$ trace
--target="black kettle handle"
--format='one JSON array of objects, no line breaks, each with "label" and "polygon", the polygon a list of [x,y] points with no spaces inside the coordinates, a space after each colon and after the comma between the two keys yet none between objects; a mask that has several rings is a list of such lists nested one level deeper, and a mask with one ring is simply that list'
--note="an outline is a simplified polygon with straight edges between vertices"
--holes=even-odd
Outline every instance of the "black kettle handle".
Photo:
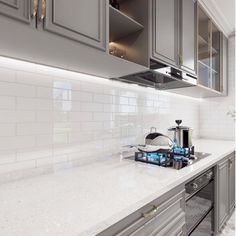
[{"label": "black kettle handle", "polygon": [[182,120],[175,120],[176,124],[179,126],[182,122]]}]

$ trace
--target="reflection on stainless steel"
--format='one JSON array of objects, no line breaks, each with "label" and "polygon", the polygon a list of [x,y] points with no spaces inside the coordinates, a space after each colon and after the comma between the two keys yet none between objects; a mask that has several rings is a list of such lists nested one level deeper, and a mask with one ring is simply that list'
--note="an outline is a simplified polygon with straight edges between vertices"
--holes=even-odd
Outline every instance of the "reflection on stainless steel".
[{"label": "reflection on stainless steel", "polygon": [[210,153],[200,152],[195,152],[193,156],[190,157],[190,159],[191,159],[195,162],[205,158],[211,155]]}]

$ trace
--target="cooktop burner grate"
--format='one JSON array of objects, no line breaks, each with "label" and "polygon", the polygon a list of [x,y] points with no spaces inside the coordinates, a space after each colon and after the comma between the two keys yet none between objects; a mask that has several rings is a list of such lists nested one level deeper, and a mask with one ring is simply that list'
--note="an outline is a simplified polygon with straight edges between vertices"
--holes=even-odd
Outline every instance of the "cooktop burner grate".
[{"label": "cooktop burner grate", "polygon": [[197,152],[194,151],[194,147],[190,148],[183,148],[175,146],[174,147],[174,148],[169,150],[161,149],[156,152],[135,152],[135,154],[131,156],[125,157],[125,159],[128,159],[137,161],[156,165],[166,167],[171,167],[176,169],[180,169],[184,167],[194,163],[210,155],[209,153]]}]

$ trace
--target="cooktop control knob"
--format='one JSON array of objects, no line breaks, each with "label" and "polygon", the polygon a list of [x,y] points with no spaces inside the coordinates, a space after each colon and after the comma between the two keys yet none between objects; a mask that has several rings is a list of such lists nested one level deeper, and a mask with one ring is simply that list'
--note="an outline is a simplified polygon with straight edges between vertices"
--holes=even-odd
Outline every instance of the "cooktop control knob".
[{"label": "cooktop control knob", "polygon": [[210,173],[207,173],[206,177],[209,181],[212,177],[213,173],[212,172],[208,172]]},{"label": "cooktop control knob", "polygon": [[198,189],[198,184],[196,183],[192,183],[192,186],[194,190]]}]

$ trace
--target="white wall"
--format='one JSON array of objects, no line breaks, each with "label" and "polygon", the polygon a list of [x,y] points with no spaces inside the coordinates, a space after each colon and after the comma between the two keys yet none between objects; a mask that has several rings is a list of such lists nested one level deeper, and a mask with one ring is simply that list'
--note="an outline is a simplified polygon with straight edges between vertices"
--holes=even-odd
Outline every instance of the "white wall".
[{"label": "white wall", "polygon": [[228,64],[229,68],[228,75],[228,96],[223,98],[214,98],[204,99],[200,104],[200,131],[201,137],[219,139],[234,140],[235,136],[235,122],[231,116],[227,115],[228,111],[235,110],[235,36],[229,37],[228,60]]},{"label": "white wall", "polygon": [[[166,133],[168,127],[174,125],[174,119],[184,119],[184,124],[194,128],[194,136],[198,137],[199,123],[199,100],[184,97],[154,90],[117,82],[112,82],[108,80],[33,64],[4,58],[0,58],[0,179],[4,180],[3,176],[18,178],[24,169],[38,170],[48,168],[66,168],[73,164],[81,163],[85,161],[91,161],[95,158],[110,155],[119,152],[122,145],[129,144],[135,144],[143,142],[144,134],[148,133],[151,126],[156,126],[160,132]],[[7,173],[15,173],[10,175]]]}]

